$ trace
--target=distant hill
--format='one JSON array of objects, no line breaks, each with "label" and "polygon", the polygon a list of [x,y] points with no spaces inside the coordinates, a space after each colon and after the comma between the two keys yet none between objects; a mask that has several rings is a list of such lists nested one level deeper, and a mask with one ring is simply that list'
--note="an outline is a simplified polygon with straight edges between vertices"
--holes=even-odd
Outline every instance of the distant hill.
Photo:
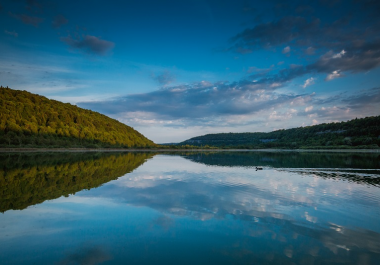
[{"label": "distant hill", "polygon": [[152,147],[157,145],[134,129],[118,121],[96,112],[89,110],[83,109],[68,103],[64,103],[54,100],[50,100],[45,97],[24,91],[14,90],[0,86],[0,147],[89,147],[93,148],[100,147],[120,147],[127,148]]},{"label": "distant hill", "polygon": [[380,144],[380,116],[350,120],[346,122],[322,124],[318,125],[288,129],[279,130],[266,133],[262,132],[244,133],[229,133],[209,134],[202,136],[195,137],[180,143],[177,145],[208,146],[212,146],[222,148],[246,148],[250,149],[263,148],[318,148],[322,149],[357,148],[378,148]]}]

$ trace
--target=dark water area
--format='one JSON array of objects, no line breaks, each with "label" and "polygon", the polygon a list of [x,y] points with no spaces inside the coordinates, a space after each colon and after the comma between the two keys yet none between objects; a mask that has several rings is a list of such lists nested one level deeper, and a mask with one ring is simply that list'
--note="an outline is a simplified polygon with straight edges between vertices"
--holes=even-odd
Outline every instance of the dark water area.
[{"label": "dark water area", "polygon": [[359,264],[378,264],[380,257],[380,155],[375,153],[300,153],[268,152],[146,153],[86,153],[0,154],[0,247],[0,264],[7,264]]}]

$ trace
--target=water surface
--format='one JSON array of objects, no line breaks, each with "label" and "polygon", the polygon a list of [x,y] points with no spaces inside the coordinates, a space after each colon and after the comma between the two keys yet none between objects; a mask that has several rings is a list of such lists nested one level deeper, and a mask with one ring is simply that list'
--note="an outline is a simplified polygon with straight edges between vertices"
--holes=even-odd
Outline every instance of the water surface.
[{"label": "water surface", "polygon": [[378,154],[292,153],[235,152],[189,153],[170,154],[139,153],[101,154],[7,154],[0,155],[0,218],[0,264],[279,264],[378,264],[380,256],[380,159]]}]

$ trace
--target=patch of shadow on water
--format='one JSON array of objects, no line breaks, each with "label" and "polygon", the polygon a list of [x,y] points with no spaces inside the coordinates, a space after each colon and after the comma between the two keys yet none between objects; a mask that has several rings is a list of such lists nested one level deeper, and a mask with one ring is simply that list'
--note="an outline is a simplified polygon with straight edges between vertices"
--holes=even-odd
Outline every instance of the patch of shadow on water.
[{"label": "patch of shadow on water", "polygon": [[70,253],[63,260],[58,263],[58,265],[70,265],[74,264],[87,265],[91,265],[100,264],[106,261],[112,260],[112,256],[108,253],[100,246],[83,246]]}]

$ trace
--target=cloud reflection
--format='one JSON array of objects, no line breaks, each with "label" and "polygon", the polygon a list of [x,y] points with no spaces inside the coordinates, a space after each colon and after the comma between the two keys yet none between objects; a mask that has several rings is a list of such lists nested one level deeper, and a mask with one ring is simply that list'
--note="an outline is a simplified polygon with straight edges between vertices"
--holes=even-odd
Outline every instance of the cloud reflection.
[{"label": "cloud reflection", "polygon": [[[200,221],[226,221],[230,219],[244,223],[244,228],[241,232],[251,238],[255,238],[265,245],[268,241],[263,238],[270,237],[278,244],[282,244],[283,251],[281,255],[271,245],[265,246],[276,254],[269,260],[278,261],[284,258],[292,259],[309,253],[308,257],[315,259],[319,256],[327,256],[331,253],[338,254],[343,251],[350,253],[355,260],[360,260],[366,252],[380,254],[379,232],[357,227],[370,226],[377,217],[369,213],[377,210],[379,200],[378,186],[370,186],[328,178],[305,170],[302,175],[297,172],[267,168],[262,171],[256,171],[252,168],[237,166],[233,167],[207,166],[198,163],[197,173],[192,172],[188,164],[192,162],[176,157],[156,156],[154,160],[158,160],[162,166],[158,172],[144,171],[144,167],[149,167],[150,161],[143,167],[125,177],[106,185],[97,195],[120,201],[134,206],[150,208],[160,212],[162,216],[154,220],[152,224],[167,229],[173,225],[173,219],[185,217]],[[247,252],[240,246],[239,251],[245,252],[238,254],[235,250],[221,251],[220,255],[240,255],[258,260],[263,257],[255,253]],[[298,240],[309,240],[312,247],[301,245],[296,248],[292,247]],[[336,208],[344,204],[350,210],[337,213]],[[348,262],[350,261],[339,254],[339,262]],[[182,164],[186,170],[180,170]],[[350,220],[347,224],[341,220]],[[248,250],[255,246],[247,246]],[[95,189],[90,195],[94,196]]]},{"label": "cloud reflection", "polygon": [[[378,221],[380,217],[378,209],[380,198],[377,185],[344,181],[340,178],[326,178],[315,173],[326,169],[303,170],[301,175],[299,166],[306,162],[298,158],[299,163],[289,163],[295,167],[286,168],[279,161],[281,156],[272,156],[262,152],[260,161],[268,163],[280,163],[282,168],[266,165],[263,170],[258,171],[252,166],[240,165],[244,159],[233,166],[219,166],[222,158],[212,154],[204,156],[215,163],[195,163],[183,157],[168,155],[157,155],[135,170],[98,188],[80,192],[68,198],[62,198],[46,205],[72,209],[75,213],[67,213],[70,222],[65,221],[65,225],[71,229],[70,236],[74,233],[79,236],[79,243],[71,245],[73,249],[62,258],[60,264],[97,264],[111,259],[111,255],[100,246],[89,246],[77,247],[95,238],[103,240],[105,234],[112,242],[105,241],[116,261],[120,260],[118,255],[122,255],[124,259],[141,260],[141,253],[156,251],[172,257],[172,252],[166,252],[175,245],[174,249],[181,250],[186,246],[187,253],[202,247],[208,256],[222,258],[225,263],[250,260],[256,263],[326,263],[332,261],[339,263],[375,264],[376,257],[380,255],[380,249]],[[14,216],[13,220],[21,219],[28,223],[34,220],[27,215],[34,212],[31,208],[19,213],[25,219]],[[9,231],[10,227],[19,228],[20,220],[13,224],[9,221],[4,231]],[[56,220],[61,220],[62,215],[52,214],[50,225],[54,225]],[[204,154],[189,153],[182,156],[198,157]],[[65,237],[65,231],[56,233],[60,240]],[[8,211],[5,216],[12,217],[15,211]],[[41,218],[35,217],[35,222],[40,223]],[[87,231],[82,238],[83,229]],[[295,157],[301,154],[291,154]]]}]

